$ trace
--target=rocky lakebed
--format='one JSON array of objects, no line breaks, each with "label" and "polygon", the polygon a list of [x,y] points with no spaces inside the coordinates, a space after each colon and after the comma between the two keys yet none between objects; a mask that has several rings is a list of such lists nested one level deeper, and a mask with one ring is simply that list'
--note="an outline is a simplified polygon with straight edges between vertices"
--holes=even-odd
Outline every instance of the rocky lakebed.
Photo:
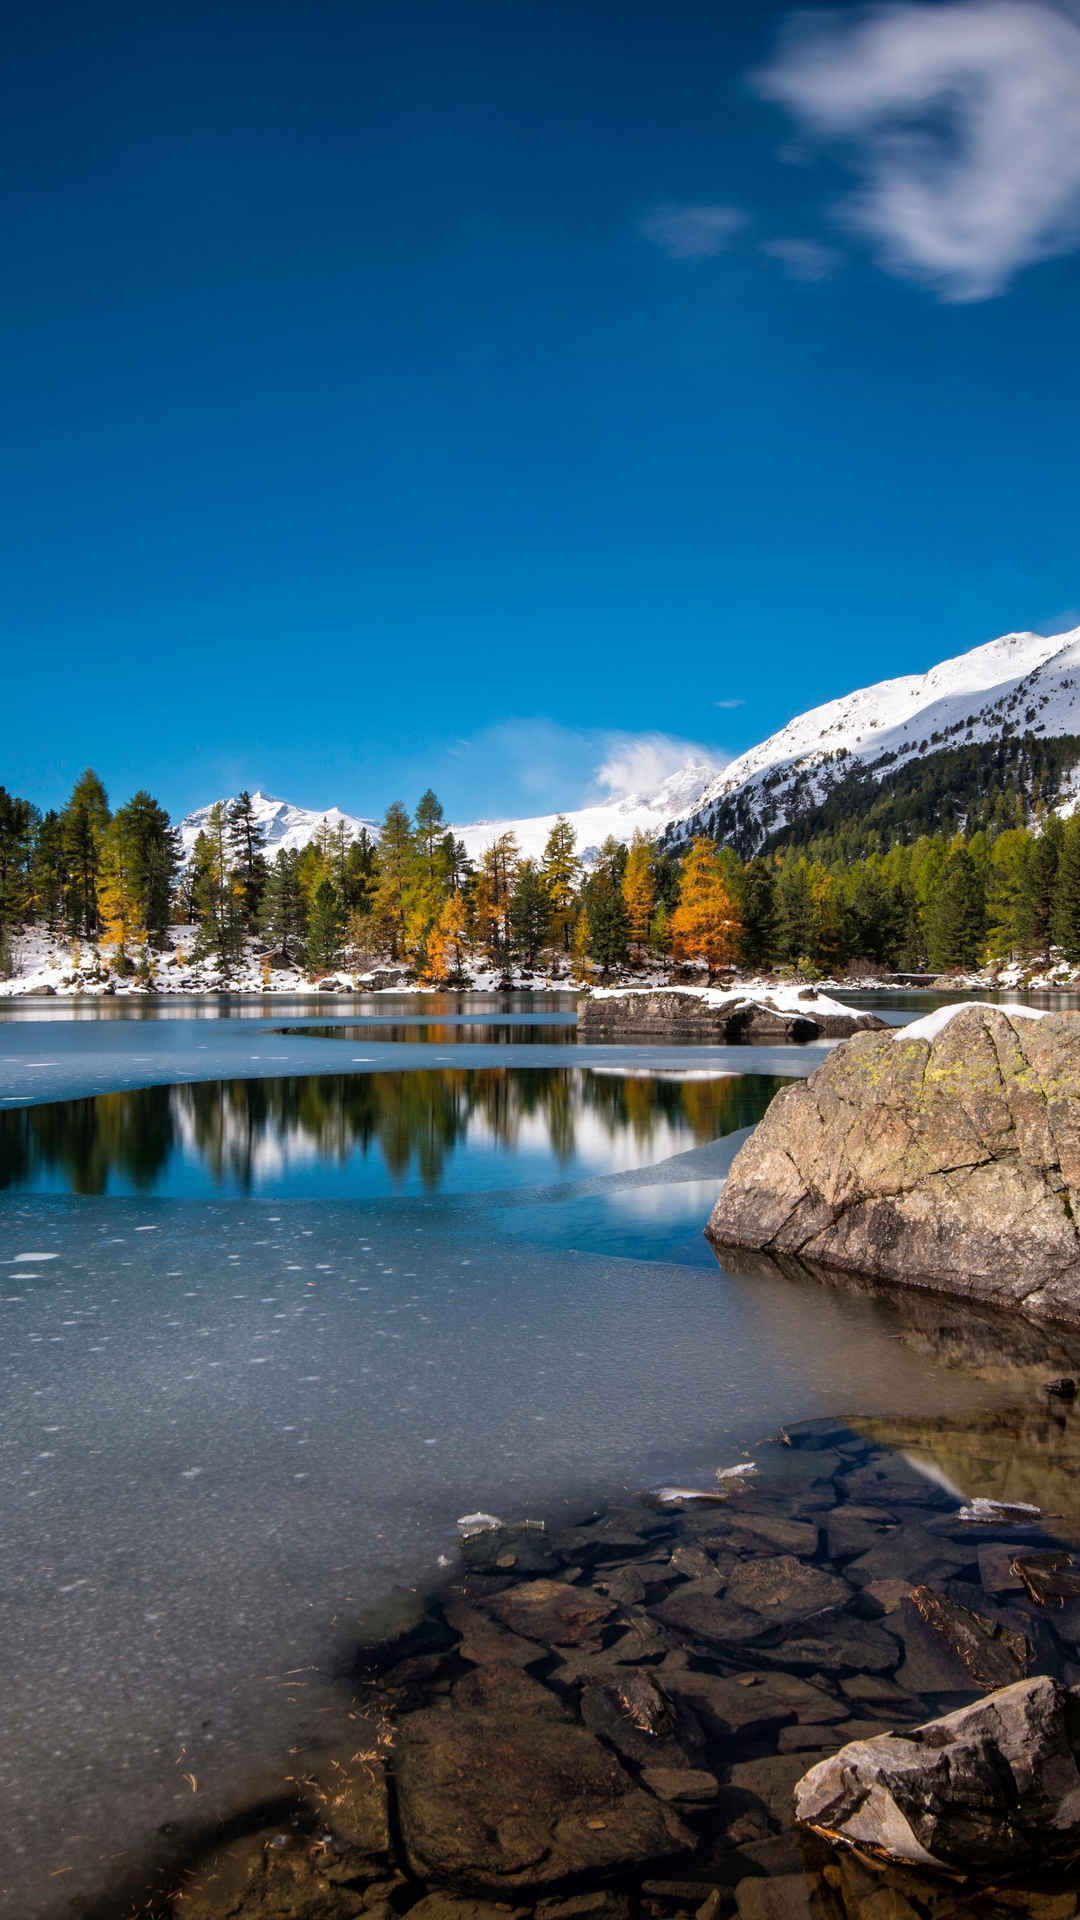
[{"label": "rocky lakebed", "polygon": [[[296,1755],[294,1775],[224,1830],[178,1832],[150,1890],[113,1909],[168,1920],[497,1920],[637,1920],[960,1920],[961,1915],[1064,1920],[1080,1911],[1080,1770],[1080,1711],[1069,1690],[1080,1682],[1080,1576],[1068,1548],[1080,1531],[1080,1420],[1065,1385],[1055,1382],[958,1442],[1005,1489],[1017,1462],[1039,1457],[1045,1504],[980,1499],[966,1506],[948,1484],[949,1451],[932,1425],[893,1437],[866,1421],[819,1421],[779,1434],[704,1487],[654,1489],[551,1530],[537,1521],[464,1516],[460,1568],[432,1599],[402,1592],[357,1624],[351,1702],[340,1726]],[[919,1865],[867,1837],[883,1801],[843,1759],[841,1779],[806,1774],[844,1748],[858,1759],[885,1745],[920,1776],[878,1827],[877,1842],[904,1827]],[[981,1723],[960,1739],[924,1725],[990,1695],[1010,1703],[1021,1732],[994,1744]]]}]

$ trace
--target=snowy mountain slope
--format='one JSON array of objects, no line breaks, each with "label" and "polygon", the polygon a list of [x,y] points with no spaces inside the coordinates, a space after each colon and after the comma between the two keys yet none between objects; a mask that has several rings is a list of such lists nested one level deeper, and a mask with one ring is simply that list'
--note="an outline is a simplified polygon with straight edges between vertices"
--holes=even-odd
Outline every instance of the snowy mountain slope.
[{"label": "snowy mountain slope", "polygon": [[944,747],[994,740],[1006,731],[1049,736],[1080,732],[1080,628],[1050,638],[1030,633],[1010,633],[925,672],[879,682],[806,712],[729,764],[703,795],[674,822],[666,840],[672,846],[735,816],[745,832],[759,840],[824,799],[833,785],[860,764],[878,777],[907,759]]},{"label": "snowy mountain slope", "polygon": [[[334,831],[343,821],[350,839],[356,838],[363,828],[374,838],[377,833],[377,823],[345,814],[335,806],[322,812],[301,808],[257,790],[251,796],[256,820],[264,831],[266,850],[272,858],[280,848],[290,851],[301,848],[314,838],[324,825]],[[186,816],[180,824],[183,861],[188,861],[199,833],[205,831],[213,803],[209,803]],[[227,808],[233,801],[227,798],[223,803]]]},{"label": "snowy mountain slope", "polygon": [[[600,803],[564,813],[575,831],[579,856],[588,859],[609,835],[627,843],[637,831],[656,839],[671,819],[697,806],[704,792],[716,781],[716,765],[695,758],[671,774],[653,792]],[[525,819],[488,820],[453,827],[454,835],[462,840],[471,859],[476,860],[502,833],[513,833],[523,856],[538,860],[558,815],[554,813]]]},{"label": "snowy mountain slope", "polygon": [[[610,835],[628,842],[636,830],[656,838],[671,819],[694,807],[717,774],[717,763],[695,758],[665,778],[653,792],[605,802],[565,813],[576,833],[579,855],[586,857]],[[378,823],[331,808],[323,812],[306,809],[257,791],[252,796],[256,817],[266,834],[266,850],[272,858],[280,847],[291,851],[308,843],[324,824],[335,830],[341,822],[352,839],[364,828],[372,838],[378,838]],[[530,818],[490,820],[452,826],[449,830],[464,843],[469,856],[476,861],[504,833],[513,833],[523,856],[539,858],[557,817],[555,813]],[[205,829],[212,803],[187,815],[180,825],[184,862],[188,860],[199,832]]]}]

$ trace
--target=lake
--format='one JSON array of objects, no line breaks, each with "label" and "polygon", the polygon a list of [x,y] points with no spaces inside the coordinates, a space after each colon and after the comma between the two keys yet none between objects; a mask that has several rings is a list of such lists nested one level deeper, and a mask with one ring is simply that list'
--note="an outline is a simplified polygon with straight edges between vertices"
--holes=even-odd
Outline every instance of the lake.
[{"label": "lake", "polygon": [[189,1816],[192,1774],[204,1818],[224,1813],[285,1777],[290,1747],[318,1736],[347,1706],[351,1637],[358,1615],[394,1588],[432,1585],[455,1560],[457,1516],[469,1511],[558,1516],[623,1489],[704,1475],[740,1459],[781,1422],[839,1412],[907,1421],[985,1414],[1010,1392],[991,1367],[973,1373],[924,1330],[913,1340],[888,1302],[772,1278],[742,1281],[719,1270],[700,1232],[731,1157],[783,1079],[811,1071],[823,1048],[576,1046],[569,1002],[449,996],[373,1007],[206,1010],[114,1004],[84,1019],[51,1002],[43,1024],[17,1005],[0,1026],[0,1310],[5,1314],[1,1626],[10,1739],[0,1749],[0,1787],[9,1819],[0,1888],[24,1920],[43,1920],[106,1891],[159,1829]]}]

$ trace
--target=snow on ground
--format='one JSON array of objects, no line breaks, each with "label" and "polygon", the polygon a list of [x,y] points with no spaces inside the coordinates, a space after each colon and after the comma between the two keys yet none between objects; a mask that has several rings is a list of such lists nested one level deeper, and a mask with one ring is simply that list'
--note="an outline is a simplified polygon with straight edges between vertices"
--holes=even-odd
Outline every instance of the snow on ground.
[{"label": "snow on ground", "polygon": [[915,1021],[894,1030],[894,1039],[918,1039],[933,1042],[958,1014],[971,1007],[978,1007],[1003,1013],[1011,1021],[1018,1019],[1042,1019],[1047,1010],[1020,1005],[1002,1006],[996,1003],[976,1001],[963,1001],[941,1007]]}]

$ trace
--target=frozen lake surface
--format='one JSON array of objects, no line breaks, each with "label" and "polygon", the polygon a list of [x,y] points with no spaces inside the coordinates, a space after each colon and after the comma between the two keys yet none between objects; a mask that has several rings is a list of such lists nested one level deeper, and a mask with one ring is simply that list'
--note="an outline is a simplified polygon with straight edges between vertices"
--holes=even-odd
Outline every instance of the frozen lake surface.
[{"label": "frozen lake surface", "polygon": [[[729,1159],[781,1075],[809,1072],[820,1049],[582,1047],[528,1040],[372,1042],[276,1032],[276,1019],[9,1020],[0,1027],[0,1165],[7,1188],[0,1213],[2,1634],[9,1738],[0,1748],[0,1788],[8,1820],[0,1892],[25,1920],[43,1920],[109,1888],[161,1826],[192,1818],[191,1773],[202,1820],[283,1784],[291,1747],[342,1717],[354,1621],[393,1587],[432,1584],[455,1555],[455,1517],[480,1507],[515,1517],[733,1463],[779,1422],[832,1412],[934,1412],[943,1392],[933,1355],[902,1344],[889,1308],[810,1286],[732,1279],[717,1268],[700,1233]],[[949,1374],[950,1407],[987,1404],[996,1388]]]}]

